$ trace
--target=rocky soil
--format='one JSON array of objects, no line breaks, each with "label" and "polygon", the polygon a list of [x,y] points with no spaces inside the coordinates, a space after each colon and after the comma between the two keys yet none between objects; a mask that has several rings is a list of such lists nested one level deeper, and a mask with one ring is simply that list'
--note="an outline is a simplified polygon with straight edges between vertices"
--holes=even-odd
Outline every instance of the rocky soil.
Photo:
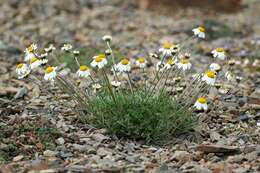
[{"label": "rocky soil", "polygon": [[[259,20],[260,3],[256,1],[244,1],[244,8],[240,13],[234,14],[201,13],[198,9],[184,9],[170,15],[162,15],[158,12],[140,11],[135,3],[116,0],[101,1],[91,0],[87,1],[53,0],[38,1],[32,0],[5,0],[0,2],[0,126],[0,172],[39,172],[43,173],[62,172],[176,172],[219,173],[223,172],[230,173],[260,172],[260,48],[260,24]],[[123,55],[128,57],[147,56],[158,49],[163,41],[181,41],[187,39],[191,34],[190,29],[199,25],[204,25],[209,33],[207,39],[196,44],[193,53],[192,63],[199,69],[211,61],[210,50],[221,45],[226,49],[231,57],[236,59],[234,73],[241,77],[241,81],[233,87],[232,92],[219,97],[216,111],[198,114],[199,123],[194,131],[174,139],[172,143],[164,146],[146,145],[141,141],[134,141],[127,139],[119,139],[115,136],[109,134],[103,129],[96,129],[80,121],[74,111],[66,106],[66,94],[63,103],[57,103],[47,92],[45,84],[40,87],[31,82],[17,79],[14,70],[17,62],[22,61],[24,48],[31,42],[36,42],[43,46],[49,43],[60,45],[65,42],[69,42],[78,47],[91,49],[93,47],[102,48],[103,43],[101,39],[104,34],[111,34],[113,38],[113,43]]]}]

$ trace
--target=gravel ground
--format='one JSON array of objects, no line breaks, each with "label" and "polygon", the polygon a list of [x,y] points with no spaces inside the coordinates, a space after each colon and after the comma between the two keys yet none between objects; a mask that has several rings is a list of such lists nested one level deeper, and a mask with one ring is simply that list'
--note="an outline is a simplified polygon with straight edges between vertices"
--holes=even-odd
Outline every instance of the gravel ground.
[{"label": "gravel ground", "polygon": [[[157,172],[164,173],[168,172],[229,173],[260,172],[260,65],[259,61],[260,55],[260,24],[259,19],[260,3],[256,1],[245,3],[245,7],[239,14],[203,14],[197,9],[185,9],[170,15],[161,15],[157,12],[139,11],[135,3],[123,2],[116,0],[99,1],[91,0],[87,1],[53,0],[38,1],[32,0],[5,0],[0,2],[0,65],[0,164],[0,172],[50,172]],[[192,51],[194,56],[193,63],[199,69],[211,61],[210,50],[218,46],[223,46],[232,57],[236,58],[237,62],[233,72],[242,78],[241,82],[235,85],[231,93],[220,96],[217,111],[198,114],[199,124],[194,131],[176,138],[173,143],[165,146],[145,145],[140,141],[121,139],[109,134],[103,129],[96,129],[79,122],[75,113],[64,104],[60,104],[50,98],[44,86],[38,87],[33,83],[17,80],[14,71],[16,63],[22,60],[22,52],[27,44],[33,41],[43,46],[49,43],[60,45],[65,42],[69,42],[78,47],[86,48],[93,47],[102,48],[103,43],[101,39],[104,34],[111,34],[113,38],[113,45],[117,45],[119,51],[127,57],[146,56],[151,52],[155,52],[163,41],[184,40],[190,35],[191,27],[204,24],[209,31],[209,37],[204,41],[199,42]]]}]

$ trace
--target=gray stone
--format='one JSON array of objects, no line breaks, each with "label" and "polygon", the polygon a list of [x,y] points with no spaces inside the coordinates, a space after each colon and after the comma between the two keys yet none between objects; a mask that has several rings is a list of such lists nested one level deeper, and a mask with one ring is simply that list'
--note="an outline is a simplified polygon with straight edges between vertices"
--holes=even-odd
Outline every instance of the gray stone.
[{"label": "gray stone", "polygon": [[104,141],[109,139],[109,137],[102,135],[104,134],[96,133],[98,134],[94,134],[91,136],[95,141],[100,142],[104,142]]},{"label": "gray stone", "polygon": [[24,157],[23,155],[19,155],[13,158],[14,163],[15,162],[22,160]]},{"label": "gray stone", "polygon": [[72,146],[74,150],[76,150],[80,152],[87,152],[89,154],[95,154],[96,153],[96,149],[93,147],[89,145],[85,144],[86,145],[73,144]]},{"label": "gray stone", "polygon": [[214,142],[220,140],[221,136],[218,132],[214,131],[210,133],[210,139]]},{"label": "gray stone", "polygon": [[61,137],[56,140],[57,144],[62,145],[66,142],[65,141],[64,138]]},{"label": "gray stone", "polygon": [[183,161],[187,161],[191,159],[191,154],[186,151],[175,151],[173,155],[170,159],[170,160]]},{"label": "gray stone", "polygon": [[109,155],[113,155],[112,154],[109,150],[108,152],[108,149],[104,148],[99,148],[97,151],[97,155],[101,156],[102,157]]},{"label": "gray stone", "polygon": [[245,159],[249,160],[247,161],[252,161],[257,159],[258,157],[258,152],[256,151],[254,151],[245,155]]},{"label": "gray stone", "polygon": [[43,153],[44,156],[49,157],[53,157],[57,155],[57,152],[49,150],[45,150]]},{"label": "gray stone", "polygon": [[26,87],[22,87],[24,88],[19,89],[17,93],[15,94],[14,98],[16,99],[21,98],[27,94],[28,90]]}]

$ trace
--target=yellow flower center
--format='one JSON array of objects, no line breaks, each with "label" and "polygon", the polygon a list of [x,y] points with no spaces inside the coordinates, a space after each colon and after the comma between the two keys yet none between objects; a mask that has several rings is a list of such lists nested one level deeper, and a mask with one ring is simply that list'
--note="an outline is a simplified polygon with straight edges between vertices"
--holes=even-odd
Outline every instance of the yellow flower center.
[{"label": "yellow flower center", "polygon": [[105,57],[105,55],[101,54],[99,55],[95,58],[96,63],[97,62],[101,62]]},{"label": "yellow flower center", "polygon": [[48,67],[45,69],[45,73],[48,74],[52,72],[54,70],[53,67]]},{"label": "yellow flower center", "polygon": [[207,71],[206,74],[209,78],[214,78],[215,77],[215,73],[212,71]]},{"label": "yellow flower center", "polygon": [[129,62],[128,59],[125,58],[121,60],[121,64],[126,65],[128,65]]},{"label": "yellow flower center", "polygon": [[99,54],[98,56],[104,59],[105,58],[105,54]]},{"label": "yellow flower center", "polygon": [[214,49],[218,52],[224,52],[224,48],[220,48],[222,47]]},{"label": "yellow flower center", "polygon": [[27,49],[28,52],[32,52],[33,50],[33,45],[30,45]]},{"label": "yellow flower center", "polygon": [[171,45],[170,43],[166,42],[163,44],[163,48],[166,49],[170,49]]},{"label": "yellow flower center", "polygon": [[87,66],[83,65],[81,66],[80,67],[80,71],[87,71],[89,68]]},{"label": "yellow flower center", "polygon": [[21,63],[17,65],[17,68],[20,69],[23,67],[23,64]]},{"label": "yellow flower center", "polygon": [[172,65],[174,64],[174,61],[172,59],[168,59],[167,62],[167,64]]},{"label": "yellow flower center", "polygon": [[140,63],[144,63],[145,62],[145,58],[139,58],[138,61]]},{"label": "yellow flower center", "polygon": [[184,58],[180,60],[180,63],[183,64],[188,64],[189,62],[189,60]]},{"label": "yellow flower center", "polygon": [[199,28],[198,26],[198,30],[201,32],[205,32],[205,28],[200,26]]},{"label": "yellow flower center", "polygon": [[35,57],[34,57],[30,59],[30,64],[31,64],[37,61],[38,59]]},{"label": "yellow flower center", "polygon": [[203,97],[201,97],[197,99],[197,103],[198,102],[202,104],[205,104],[206,103],[206,99]]}]

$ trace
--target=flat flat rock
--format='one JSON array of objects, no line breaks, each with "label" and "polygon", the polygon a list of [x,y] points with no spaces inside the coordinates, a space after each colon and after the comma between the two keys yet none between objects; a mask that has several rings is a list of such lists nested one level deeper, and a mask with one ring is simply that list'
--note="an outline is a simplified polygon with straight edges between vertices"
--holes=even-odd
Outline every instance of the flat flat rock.
[{"label": "flat flat rock", "polygon": [[201,144],[203,145],[199,145],[195,148],[199,151],[201,151],[205,153],[235,153],[240,152],[240,149],[239,148],[235,146],[231,146],[217,145],[209,145]]}]

